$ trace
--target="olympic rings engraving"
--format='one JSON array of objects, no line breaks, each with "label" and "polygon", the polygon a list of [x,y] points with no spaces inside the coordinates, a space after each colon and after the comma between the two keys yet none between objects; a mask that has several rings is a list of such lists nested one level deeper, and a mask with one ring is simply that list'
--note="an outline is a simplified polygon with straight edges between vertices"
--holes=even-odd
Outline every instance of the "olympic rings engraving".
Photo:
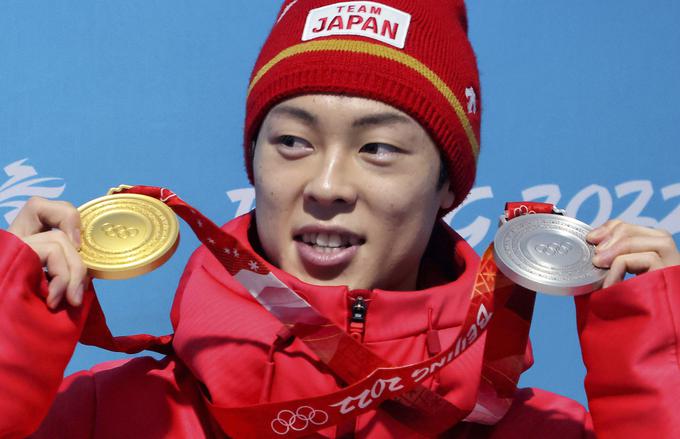
[{"label": "olympic rings engraving", "polygon": [[127,227],[123,225],[115,225],[108,222],[102,225],[101,230],[106,236],[114,238],[126,239],[135,237],[139,234],[139,230],[135,228],[131,227]]},{"label": "olympic rings engraving", "polygon": [[309,406],[300,406],[295,412],[285,409],[280,411],[275,419],[271,423],[271,427],[274,432],[279,435],[285,435],[291,430],[298,431],[303,431],[309,427],[310,423],[314,425],[320,426],[328,422],[329,416],[324,410],[317,410]]},{"label": "olympic rings engraving", "polygon": [[550,244],[540,244],[535,247],[536,251],[545,255],[550,256],[558,255],[563,256],[569,253],[573,248],[573,243],[566,241],[559,243],[554,242]]}]

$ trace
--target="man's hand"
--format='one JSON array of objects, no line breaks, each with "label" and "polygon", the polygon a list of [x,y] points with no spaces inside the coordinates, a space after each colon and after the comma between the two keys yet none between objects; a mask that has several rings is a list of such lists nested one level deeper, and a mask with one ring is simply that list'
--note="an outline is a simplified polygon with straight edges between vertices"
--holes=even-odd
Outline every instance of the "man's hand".
[{"label": "man's hand", "polygon": [[54,310],[65,296],[70,305],[79,306],[82,302],[84,289],[89,281],[86,268],[77,250],[81,245],[80,226],[80,216],[76,208],[69,203],[61,201],[51,201],[38,197],[33,197],[25,204],[8,230],[17,236],[30,246],[38,255],[50,278],[48,296],[45,303]]},{"label": "man's hand", "polygon": [[680,253],[671,234],[665,231],[643,227],[625,223],[619,220],[612,220],[593,230],[587,237],[587,240],[596,246],[593,264],[599,267],[610,269],[604,281],[602,288],[608,287],[623,280],[626,273],[639,274],[675,265],[680,265]]}]

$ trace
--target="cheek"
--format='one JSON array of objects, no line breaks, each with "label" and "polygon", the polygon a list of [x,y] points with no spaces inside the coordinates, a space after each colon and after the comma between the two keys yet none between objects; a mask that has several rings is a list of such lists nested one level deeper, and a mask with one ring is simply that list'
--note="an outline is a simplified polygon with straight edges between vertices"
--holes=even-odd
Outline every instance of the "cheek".
[{"label": "cheek", "polygon": [[271,212],[285,210],[290,194],[292,188],[290,175],[286,175],[285,169],[281,164],[277,163],[271,152],[264,152],[260,149],[260,153],[256,153],[254,163],[254,183],[256,194],[256,207],[258,211]]},{"label": "cheek", "polygon": [[439,208],[439,198],[436,189],[436,180],[426,177],[410,176],[397,181],[390,180],[375,186],[372,192],[374,223],[381,225],[373,229],[374,235],[382,244],[383,254],[380,259],[388,264],[392,261],[418,263],[411,258],[416,255],[420,255],[427,243]]},{"label": "cheek", "polygon": [[414,178],[410,176],[396,180],[386,180],[379,183],[374,186],[371,191],[372,204],[391,222],[398,225],[404,222],[406,218],[410,218],[438,210],[439,201],[436,189],[436,181],[431,181],[427,178]]},{"label": "cheek", "polygon": [[276,166],[271,166],[271,160],[256,156],[254,163],[254,184],[256,197],[255,206],[257,214],[256,219],[256,224],[259,240],[268,259],[276,265],[280,265],[281,252],[284,247],[284,239],[287,235],[289,217],[286,213],[291,207],[294,200],[290,193],[290,185],[284,184],[285,178],[281,176],[280,167],[278,173]]}]

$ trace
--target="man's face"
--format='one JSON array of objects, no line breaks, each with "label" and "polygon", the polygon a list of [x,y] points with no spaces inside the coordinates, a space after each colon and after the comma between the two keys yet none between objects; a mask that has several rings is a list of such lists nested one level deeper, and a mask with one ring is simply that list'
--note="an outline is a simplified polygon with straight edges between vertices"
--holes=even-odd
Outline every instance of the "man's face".
[{"label": "man's face", "polygon": [[447,182],[442,188],[437,186],[440,168],[439,152],[427,133],[414,119],[393,107],[376,101],[361,98],[324,95],[308,95],[293,98],[279,104],[268,113],[259,132],[254,157],[254,178],[256,194],[257,230],[261,244],[269,260],[278,267],[306,282],[321,285],[346,285],[353,289],[374,289],[408,290],[415,288],[420,260],[426,247],[439,209],[449,207],[455,200]]}]

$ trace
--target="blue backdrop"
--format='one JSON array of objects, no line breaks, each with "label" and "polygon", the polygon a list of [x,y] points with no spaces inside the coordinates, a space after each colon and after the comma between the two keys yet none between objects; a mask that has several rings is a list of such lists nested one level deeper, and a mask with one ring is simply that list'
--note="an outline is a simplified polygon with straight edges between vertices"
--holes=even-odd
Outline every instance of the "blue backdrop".
[{"label": "blue backdrop", "polygon": [[[279,1],[215,0],[196,2],[174,0],[53,2],[45,0],[6,0],[0,3],[0,226],[5,228],[31,194],[67,200],[78,206],[121,183],[168,186],[220,224],[251,208],[254,195],[243,172],[241,146],[245,93],[251,67],[277,13]],[[599,2],[580,0],[543,2],[486,0],[469,2],[470,35],[479,57],[484,105],[482,148],[477,186],[464,206],[448,219],[480,252],[492,238],[504,201],[521,199],[550,200],[592,225],[616,218],[667,229],[680,238],[680,176],[678,172],[680,122],[680,3],[672,0]],[[169,308],[182,268],[197,243],[190,230],[183,226],[181,245],[175,257],[158,271],[129,281],[97,281],[99,296],[114,334],[170,332]],[[586,403],[582,385],[584,372],[575,328],[573,303],[570,299],[539,296],[532,333],[537,364],[523,377],[522,385],[540,386]],[[121,356],[93,348],[78,347],[67,373]]]}]

